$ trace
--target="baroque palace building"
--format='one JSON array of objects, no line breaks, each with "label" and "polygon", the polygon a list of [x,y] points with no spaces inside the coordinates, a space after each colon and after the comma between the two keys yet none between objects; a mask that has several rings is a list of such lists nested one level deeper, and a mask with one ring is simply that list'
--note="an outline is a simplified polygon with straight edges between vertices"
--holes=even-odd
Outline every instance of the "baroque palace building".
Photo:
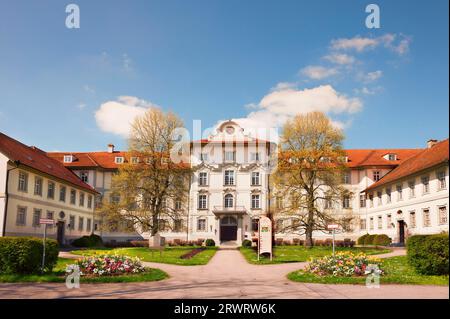
[{"label": "baroque palace building", "polygon": [[[344,185],[354,194],[352,198],[343,198],[341,203],[329,208],[339,214],[351,213],[356,221],[352,229],[337,236],[344,238],[356,238],[365,233],[388,234],[396,243],[403,243],[407,237],[413,234],[427,234],[448,231],[449,180],[448,161],[449,146],[448,139],[438,142],[431,139],[424,149],[356,149],[346,150],[346,164],[348,168],[343,180]],[[271,210],[271,199],[270,177],[278,150],[275,144],[246,135],[241,127],[233,121],[226,121],[219,126],[214,134],[203,140],[190,142],[190,164],[193,171],[190,181],[189,200],[184,204],[171,203],[176,209],[184,212],[183,219],[177,221],[170,231],[161,230],[161,234],[168,240],[178,239],[192,240],[213,238],[217,243],[226,241],[241,242],[256,236],[258,218]],[[111,178],[122,164],[132,160],[126,152],[115,150],[113,145],[108,145],[108,150],[101,152],[54,152],[46,154],[46,158],[50,158],[75,174],[83,185],[87,184],[99,193],[96,197],[97,206],[110,197]],[[148,238],[148,234],[129,233],[124,231],[106,232],[98,225],[102,223],[94,217],[92,229],[107,241],[121,242],[136,239]],[[285,229],[292,220],[275,215],[276,229]],[[293,239],[294,235],[275,232],[275,238]],[[318,232],[314,237],[330,237],[327,233]],[[282,201],[275,205],[284,205]],[[0,187],[0,201],[2,191]]]}]

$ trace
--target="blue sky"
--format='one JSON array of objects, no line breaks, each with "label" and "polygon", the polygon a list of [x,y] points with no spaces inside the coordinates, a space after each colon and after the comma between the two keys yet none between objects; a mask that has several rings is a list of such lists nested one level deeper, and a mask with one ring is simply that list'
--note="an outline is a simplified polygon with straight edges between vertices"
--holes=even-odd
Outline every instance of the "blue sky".
[{"label": "blue sky", "polygon": [[110,141],[120,148],[126,147],[124,132],[129,117],[152,105],[176,112],[190,128],[194,119],[200,119],[204,128],[211,127],[220,120],[238,118],[245,125],[267,123],[279,125],[296,113],[322,109],[346,132],[345,146],[349,148],[390,148],[423,147],[428,138],[448,138],[449,95],[448,90],[448,22],[448,1],[377,1],[381,11],[381,29],[368,29],[365,25],[365,7],[370,1],[261,1],[257,0],[139,1],[70,1],[79,5],[81,13],[81,29],[65,28],[65,3],[61,1],[2,1],[0,15],[0,131],[31,145],[36,145],[46,150],[83,151],[103,150]]}]

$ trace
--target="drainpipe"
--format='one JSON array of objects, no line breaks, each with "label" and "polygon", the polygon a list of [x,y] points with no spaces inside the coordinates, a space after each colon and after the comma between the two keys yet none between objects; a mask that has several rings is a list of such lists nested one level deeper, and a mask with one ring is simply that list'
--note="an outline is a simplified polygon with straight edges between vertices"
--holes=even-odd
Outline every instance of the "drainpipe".
[{"label": "drainpipe", "polygon": [[20,161],[13,161],[15,167],[11,168],[12,169],[7,169],[6,179],[5,192],[5,200],[4,217],[1,237],[5,236],[6,232],[7,215],[8,205],[8,200],[9,196],[8,193],[9,175],[10,171],[11,171],[18,168],[20,164]]}]

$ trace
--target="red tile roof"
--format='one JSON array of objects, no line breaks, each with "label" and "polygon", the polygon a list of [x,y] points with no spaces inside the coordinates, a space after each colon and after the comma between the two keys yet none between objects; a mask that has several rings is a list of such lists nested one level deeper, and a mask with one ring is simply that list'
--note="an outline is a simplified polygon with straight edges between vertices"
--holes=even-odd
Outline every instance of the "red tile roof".
[{"label": "red tile roof", "polygon": [[423,149],[418,153],[405,161],[403,163],[387,174],[377,182],[373,184],[364,191],[372,190],[380,186],[393,182],[402,178],[435,166],[444,163],[448,163],[449,159],[449,138],[436,144],[430,148]]},{"label": "red tile roof", "polygon": [[[348,161],[347,165],[352,168],[355,167],[378,166],[397,166],[406,160],[419,153],[424,149],[350,149],[345,151],[348,157]],[[384,156],[388,154],[395,154],[397,158],[395,161],[391,161],[384,158]]]},{"label": "red tile roof", "polygon": [[97,192],[91,186],[85,183],[76,175],[58,161],[47,156],[45,152],[33,146],[28,146],[0,132],[0,152],[14,162],[18,162],[22,165],[32,168],[41,172],[62,180],[91,192]]}]

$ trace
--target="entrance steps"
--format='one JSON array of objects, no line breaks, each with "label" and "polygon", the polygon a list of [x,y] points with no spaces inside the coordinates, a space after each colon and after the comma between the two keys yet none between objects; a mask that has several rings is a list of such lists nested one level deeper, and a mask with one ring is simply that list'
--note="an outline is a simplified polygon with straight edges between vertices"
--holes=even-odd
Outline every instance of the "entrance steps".
[{"label": "entrance steps", "polygon": [[220,243],[219,248],[221,250],[235,250],[241,246],[235,241],[224,241]]}]

